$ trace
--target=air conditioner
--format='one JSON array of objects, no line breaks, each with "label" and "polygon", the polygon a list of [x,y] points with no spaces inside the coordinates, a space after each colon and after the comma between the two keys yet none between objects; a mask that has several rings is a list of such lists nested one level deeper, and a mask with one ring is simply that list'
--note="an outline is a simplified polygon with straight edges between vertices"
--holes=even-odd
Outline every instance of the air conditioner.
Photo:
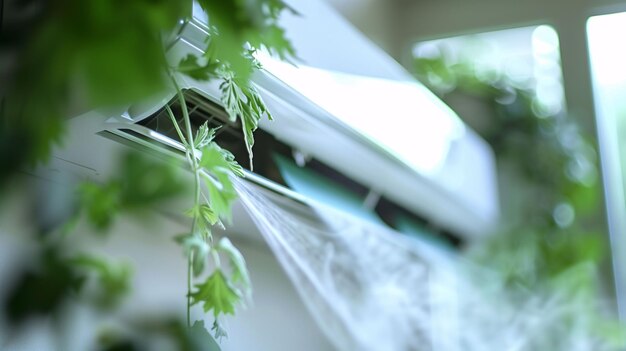
[{"label": "air conditioner", "polygon": [[[253,79],[269,108],[277,118],[273,121],[261,121],[260,133],[266,134],[304,158],[312,158],[353,180],[376,195],[387,199],[422,217],[434,226],[466,239],[488,233],[498,215],[492,154],[486,143],[462,123],[450,109],[398,65],[321,3],[302,1],[294,5],[303,16],[286,15],[283,21],[301,59],[297,66],[277,61],[264,54],[257,56],[266,68]],[[127,112],[112,118],[102,125],[102,135],[113,135],[152,147],[155,141],[170,149],[180,149],[170,128],[170,135],[157,127],[169,123],[165,115],[159,115],[165,103],[175,104],[175,99],[171,96],[159,102],[132,106]],[[195,81],[186,77],[180,77],[181,84],[192,106],[193,118],[198,124],[207,120],[222,124],[228,121],[219,104],[219,92],[217,84]],[[184,24],[170,43],[170,58],[175,62],[190,52],[199,54],[208,32],[206,14],[196,5],[192,20]],[[232,125],[222,132],[238,134]],[[257,145],[256,152],[261,155],[263,145]],[[251,180],[269,184],[252,175]],[[246,158],[240,158],[240,163],[247,165]]]},{"label": "air conditioner", "polygon": [[[414,217],[430,228],[461,240],[468,240],[488,233],[496,222],[498,215],[494,160],[491,149],[444,104],[405,71],[401,66],[370,42],[322,1],[293,1],[292,5],[301,15],[285,14],[282,23],[294,45],[299,58],[295,65],[281,62],[261,53],[258,58],[265,68],[252,79],[276,119],[261,122],[255,147],[255,172],[247,172],[246,180],[274,198],[285,208],[296,211],[305,198],[315,196],[315,190],[299,188],[282,173],[285,167],[314,174],[354,193],[362,200],[366,212],[373,213],[381,201]],[[83,178],[104,179],[113,171],[114,154],[128,145],[174,155],[180,154],[182,148],[164,114],[165,103],[177,109],[173,93],[156,101],[136,104],[124,111],[93,111],[70,120],[70,131],[65,146],[55,152],[53,161],[47,170]],[[188,101],[193,122],[198,125],[204,122],[226,124],[216,139],[225,147],[234,150],[242,166],[247,164],[247,155],[237,155],[237,147],[242,145],[238,126],[229,122],[219,102],[218,83],[199,82],[182,75],[179,80]],[[170,41],[168,54],[174,63],[189,52],[199,53],[207,34],[207,17],[197,5],[191,20],[181,25],[179,32]],[[241,207],[237,205],[230,232],[245,233],[242,240],[259,240],[252,223]],[[257,256],[253,253],[247,256],[254,276]],[[244,323],[254,312],[240,316]],[[264,310],[263,302],[255,302],[256,308]],[[263,300],[264,287],[256,290]],[[257,281],[256,286],[268,285]]]}]

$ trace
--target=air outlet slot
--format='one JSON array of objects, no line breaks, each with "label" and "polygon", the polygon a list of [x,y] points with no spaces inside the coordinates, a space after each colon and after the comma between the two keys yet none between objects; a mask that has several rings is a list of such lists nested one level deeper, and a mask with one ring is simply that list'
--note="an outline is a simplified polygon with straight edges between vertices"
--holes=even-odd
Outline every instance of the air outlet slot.
[{"label": "air outlet slot", "polygon": [[[223,142],[231,143],[236,142],[243,142],[240,123],[230,121],[226,112],[222,107],[193,90],[184,90],[183,92],[190,118],[192,131],[195,133],[205,121],[212,128],[220,127],[216,134]],[[137,123],[165,136],[177,141],[181,141],[174,127],[166,109],[163,107],[149,117],[142,120]],[[184,132],[185,130],[182,110],[178,98],[174,97],[168,104],[176,117],[179,125]]]}]

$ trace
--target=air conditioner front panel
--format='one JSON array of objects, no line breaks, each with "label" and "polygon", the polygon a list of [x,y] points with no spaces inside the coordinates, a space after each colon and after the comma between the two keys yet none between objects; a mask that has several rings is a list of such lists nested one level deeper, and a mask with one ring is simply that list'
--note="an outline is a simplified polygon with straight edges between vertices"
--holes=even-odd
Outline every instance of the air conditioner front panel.
[{"label": "air conditioner front panel", "polygon": [[[263,71],[254,77],[254,81],[275,119],[272,123],[262,119],[260,127],[294,149],[320,160],[358,182],[427,218],[438,226],[468,237],[489,233],[497,218],[497,197],[494,178],[493,155],[485,143],[459,121],[447,107],[425,92],[427,101],[433,101],[433,105],[423,109],[425,114],[437,113],[432,116],[412,116],[425,118],[418,133],[423,138],[434,137],[432,146],[425,142],[415,152],[421,152],[427,161],[433,152],[439,154],[437,162],[420,169],[339,118],[294,83],[268,66],[268,71]],[[357,77],[361,76],[369,82],[373,79],[393,84],[419,85],[396,63],[363,37],[323,4],[313,1],[293,3],[294,8],[306,8],[307,15],[299,17],[287,14],[283,20],[290,36],[302,58],[301,66],[310,65],[323,70]],[[193,20],[184,26],[168,53],[170,60],[176,62],[189,53],[200,54],[208,30],[202,10],[196,7]],[[193,89],[213,101],[219,101],[219,82],[198,82],[187,77],[180,77],[181,87]],[[463,132],[435,138],[428,130],[432,123],[440,123],[447,117]],[[333,43],[311,35],[312,28],[336,27]],[[386,102],[376,101],[374,95],[363,99],[362,104],[374,104],[378,110],[393,103],[393,96],[379,96]],[[352,46],[353,56],[337,54]],[[402,111],[394,110],[394,119],[400,121],[404,117],[396,115]],[[379,122],[385,127],[385,119],[382,115]],[[344,108],[350,108],[351,99]],[[402,124],[393,127],[402,130]],[[319,22],[321,18],[327,19],[324,23]],[[294,68],[297,76],[299,68]]]}]

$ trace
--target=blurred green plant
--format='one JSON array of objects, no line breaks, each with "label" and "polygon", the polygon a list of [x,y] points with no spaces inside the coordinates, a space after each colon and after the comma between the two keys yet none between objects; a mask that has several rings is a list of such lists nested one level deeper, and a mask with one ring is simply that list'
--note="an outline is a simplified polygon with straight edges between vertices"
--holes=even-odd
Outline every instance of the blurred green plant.
[{"label": "blurred green plant", "polygon": [[[568,324],[577,318],[585,323],[585,333],[601,323],[615,331],[610,337],[618,346],[608,349],[615,350],[625,345],[625,334],[616,322],[606,317],[598,306],[607,277],[603,284],[598,265],[605,264],[606,238],[602,214],[598,205],[600,189],[597,180],[596,152],[590,141],[564,112],[547,108],[533,89],[495,70],[478,72],[472,59],[455,59],[441,46],[436,56],[414,58],[414,72],[420,80],[463,116],[470,116],[466,121],[490,144],[495,153],[498,169],[502,215],[502,227],[485,241],[470,245],[467,252],[471,259],[489,267],[505,281],[511,294],[522,296],[527,290],[563,297],[572,303],[566,305],[559,320]],[[559,332],[569,332],[560,327]]]},{"label": "blurred green plant", "polygon": [[[478,72],[472,62],[451,60],[442,49],[439,57],[415,58],[414,65],[417,77],[463,115],[468,115],[467,123],[491,145],[503,173],[513,173],[518,176],[517,183],[523,182],[524,194],[516,194],[533,201],[533,205],[514,209],[519,218],[507,218],[518,220],[568,226],[554,213],[559,204],[566,204],[575,210],[574,217],[588,213],[595,214],[598,202],[597,159],[595,150],[588,138],[582,133],[575,122],[561,111],[550,111],[533,89],[522,85],[496,70]],[[501,195],[510,198],[509,193],[505,192]],[[505,201],[502,205],[507,206],[511,201]]]},{"label": "blurred green plant", "polygon": [[[580,131],[575,122],[561,111],[548,111],[533,89],[522,86],[505,75],[497,72],[477,72],[472,62],[455,61],[445,56],[443,49],[439,57],[415,58],[415,70],[417,77],[463,115],[469,115],[468,123],[490,144],[495,153],[500,177],[503,212],[509,227],[531,228],[549,232],[557,232],[565,230],[569,233],[579,231],[597,232],[604,225],[598,222],[598,203],[600,190],[597,180],[597,159],[595,150],[588,138]],[[469,105],[475,110],[467,110]],[[481,114],[476,122],[476,114]]]},{"label": "blurred green plant", "polygon": [[186,191],[188,187],[184,182],[174,160],[162,162],[142,155],[136,152],[128,152],[120,158],[117,175],[111,177],[104,183],[83,182],[79,188],[80,204],[77,215],[85,214],[96,229],[103,231],[109,229],[116,215],[121,212],[139,211],[152,208]]},{"label": "blurred green plant", "polygon": [[[47,160],[54,145],[62,143],[65,120],[90,109],[125,108],[131,104],[170,90],[176,91],[182,110],[182,116],[175,116],[168,110],[185,149],[188,165],[194,176],[194,205],[186,213],[192,218],[190,232],[177,237],[189,261],[187,325],[194,335],[199,328],[213,341],[201,322],[191,323],[189,309],[193,303],[203,303],[205,311],[213,311],[215,322],[212,329],[217,339],[227,335],[219,324],[218,316],[234,313],[234,307],[250,295],[250,282],[243,257],[227,238],[214,240],[211,228],[231,219],[231,205],[237,196],[230,177],[244,175],[231,153],[219,147],[213,140],[214,132],[205,125],[193,135],[185,99],[176,81],[181,74],[197,80],[221,80],[221,100],[232,121],[240,119],[252,169],[253,134],[261,117],[271,115],[250,80],[251,75],[262,67],[254,57],[255,50],[264,49],[283,59],[295,58],[295,52],[278,23],[279,16],[285,10],[296,13],[281,0],[264,0],[196,1],[211,19],[204,54],[187,56],[177,63],[168,62],[165,53],[169,37],[181,22],[190,19],[193,0],[121,1],[34,0],[26,4],[16,1],[3,2],[3,17],[0,53],[8,62],[0,72],[4,84],[0,88],[0,189],[22,169]],[[184,191],[175,170],[130,153],[122,159],[119,175],[101,184],[85,183],[79,189],[79,214],[84,214],[93,226],[102,231],[109,229],[118,212],[149,208]],[[102,258],[80,255],[75,259],[62,260],[60,273],[88,269],[105,288],[96,300],[100,306],[113,306],[122,293],[128,291],[129,269],[110,265]],[[204,269],[209,260],[213,262],[214,272],[192,292],[192,282]],[[41,308],[47,312],[69,293],[65,283],[59,291],[58,298]],[[63,227],[62,232],[70,232],[78,220],[74,217]],[[43,283],[48,275],[44,274],[40,279],[27,279],[30,285]],[[201,349],[220,349],[214,341]],[[220,254],[229,262],[227,270],[221,263]],[[185,133],[181,130],[176,117],[182,117]],[[208,190],[208,198],[201,190],[201,179]]]},{"label": "blurred green plant", "polygon": [[[3,83],[0,89],[0,139],[2,143],[0,158],[1,169],[0,186],[21,167],[48,159],[52,145],[61,142],[64,128],[64,120],[81,112],[98,107],[125,106],[165,90],[170,86],[169,65],[163,52],[167,38],[181,21],[190,18],[193,1],[189,0],[89,1],[68,0],[58,1],[34,0],[26,3],[10,0],[3,4],[4,13],[0,41],[0,54],[7,59],[0,72]],[[202,0],[198,2],[211,18],[211,32],[204,57],[188,57],[180,63],[180,71],[197,79],[223,78],[225,87],[236,87],[228,90],[223,99],[231,102],[229,110],[232,120],[241,116],[250,147],[253,143],[250,134],[256,128],[255,115],[264,104],[256,104],[258,95],[249,83],[249,76],[259,67],[249,49],[264,48],[282,58],[294,57],[294,50],[278,23],[278,17],[284,9],[294,12],[280,0],[257,0],[253,1],[233,0],[217,2]],[[241,98],[240,93],[247,97],[242,109],[248,109],[247,104],[256,105],[250,112],[231,107]]]}]

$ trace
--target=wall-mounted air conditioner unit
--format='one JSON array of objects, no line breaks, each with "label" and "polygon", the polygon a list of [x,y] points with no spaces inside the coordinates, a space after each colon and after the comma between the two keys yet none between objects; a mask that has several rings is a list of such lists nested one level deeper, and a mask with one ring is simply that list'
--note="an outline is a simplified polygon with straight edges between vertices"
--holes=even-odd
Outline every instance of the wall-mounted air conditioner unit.
[{"label": "wall-mounted air conditioner unit", "polygon": [[[296,65],[280,62],[262,53],[258,57],[265,69],[253,79],[268,107],[276,117],[274,121],[261,121],[260,131],[297,155],[314,159],[349,178],[377,196],[387,199],[420,216],[433,226],[465,238],[487,234],[497,218],[497,207],[493,156],[485,142],[463,124],[455,113],[393,61],[322,4],[303,1],[294,5],[302,16],[286,15],[283,21],[301,59]],[[128,112],[110,119],[102,125],[103,134],[112,134],[137,142],[161,143],[163,148],[181,149],[163,110],[164,102],[176,105],[176,98],[155,103],[132,106]],[[219,90],[217,85],[180,77],[181,83],[191,104],[192,118],[198,125],[205,121],[230,125],[221,132],[229,147],[235,144],[239,126],[230,124],[219,104]],[[196,6],[192,20],[184,24],[171,43],[170,56],[175,62],[191,51],[199,55],[208,31],[206,15]],[[257,168],[263,172],[268,159],[257,155]],[[261,142],[254,150],[261,156],[265,151]],[[248,164],[243,157],[239,163]]]}]

